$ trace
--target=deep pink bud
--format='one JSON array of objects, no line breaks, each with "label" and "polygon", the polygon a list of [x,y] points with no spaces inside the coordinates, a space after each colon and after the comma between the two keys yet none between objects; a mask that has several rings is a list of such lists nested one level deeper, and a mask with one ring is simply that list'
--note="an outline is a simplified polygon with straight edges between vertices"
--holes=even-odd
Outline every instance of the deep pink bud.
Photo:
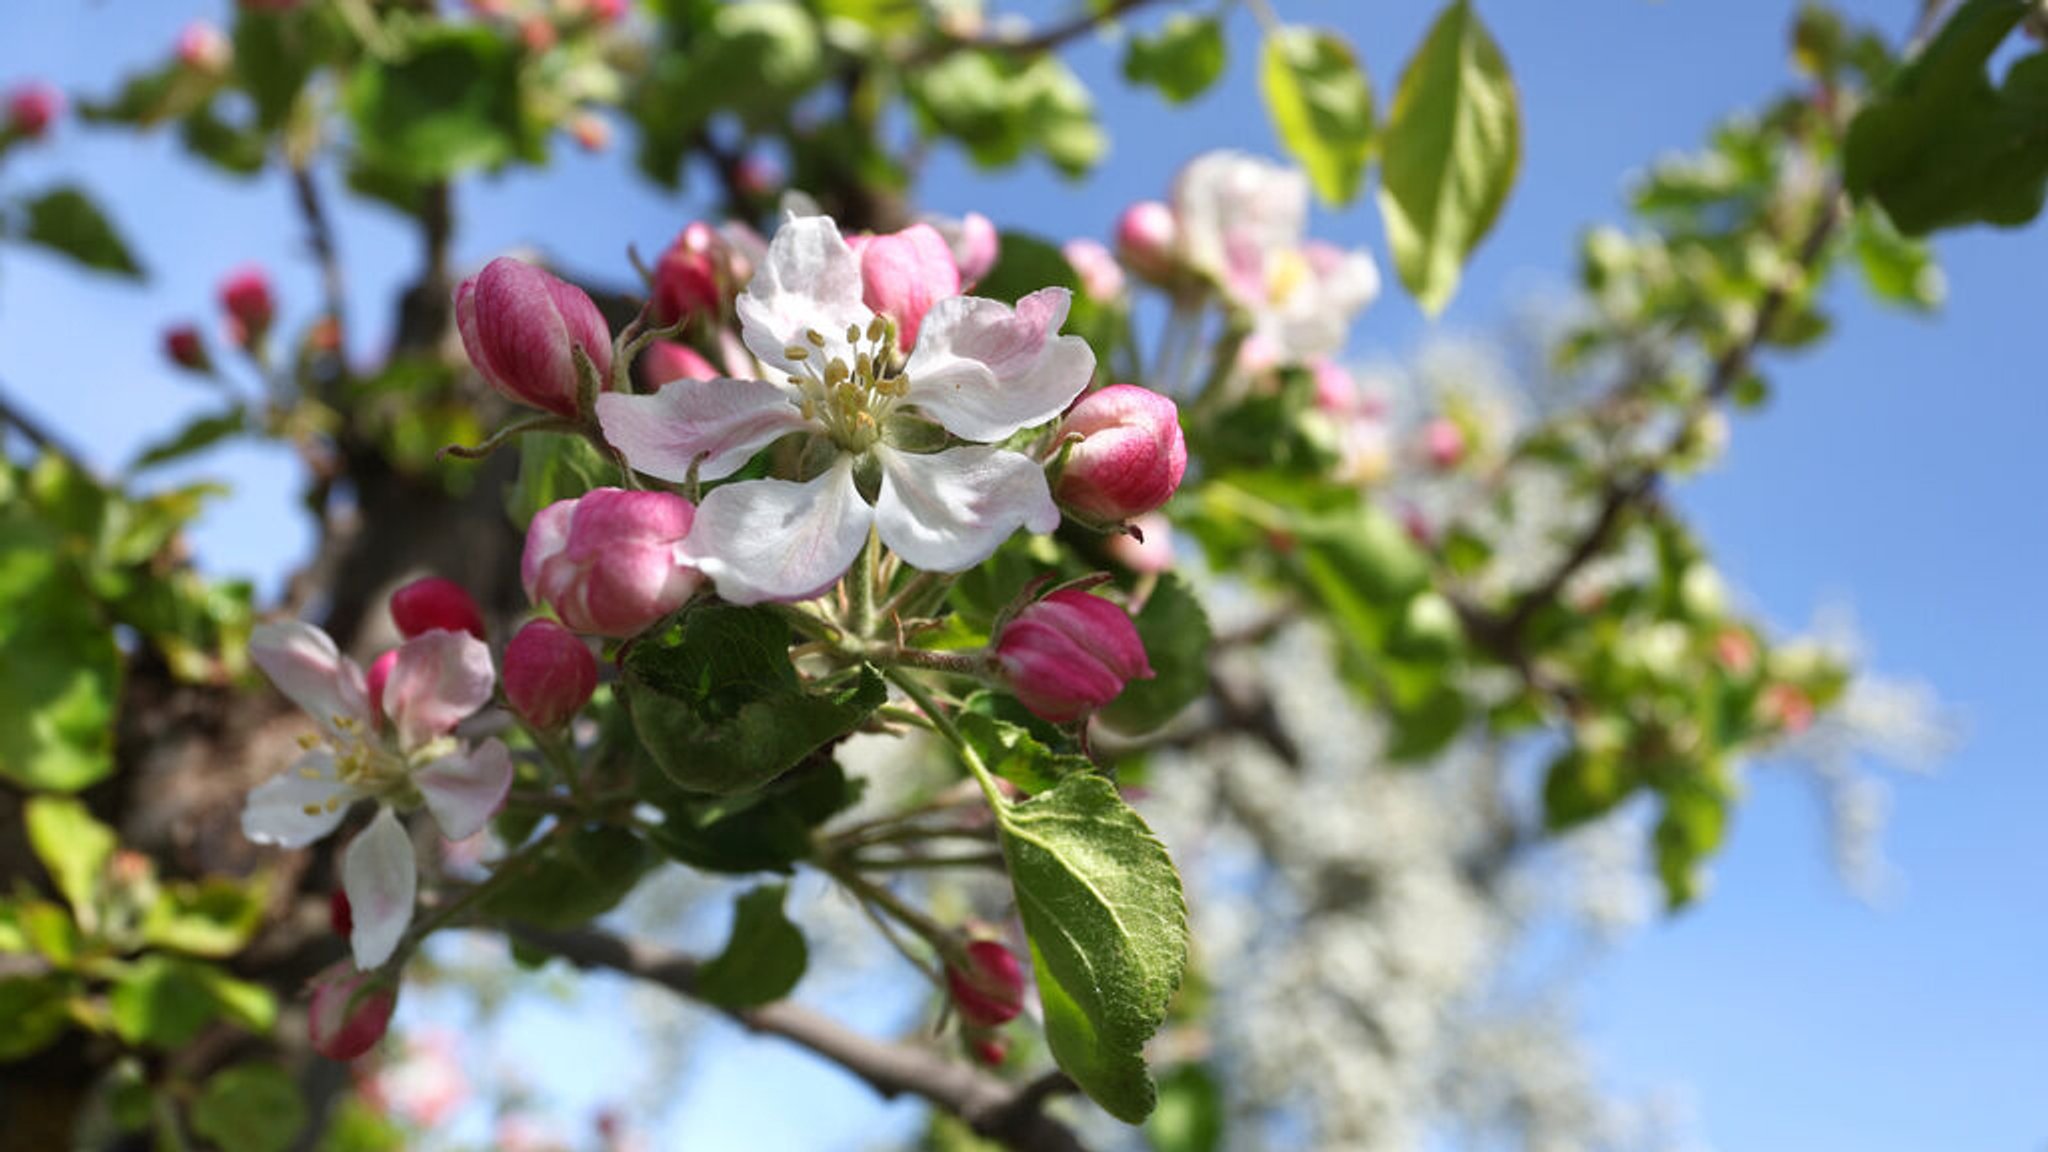
[{"label": "deep pink bud", "polygon": [[554,729],[569,720],[590,700],[599,679],[596,661],[585,642],[573,632],[550,620],[536,619],[525,624],[507,646],[504,660],[503,687],[512,706],[526,721],[541,729]]},{"label": "deep pink bud", "polygon": [[1119,219],[1116,230],[1116,246],[1123,263],[1133,274],[1155,285],[1169,284],[1178,278],[1180,263],[1177,253],[1179,226],[1172,209],[1161,201],[1141,201],[1128,207]]},{"label": "deep pink bud", "polygon": [[165,355],[177,366],[198,373],[210,373],[213,367],[201,334],[195,325],[181,324],[166,330],[163,337]]},{"label": "deep pink bud", "polygon": [[1453,420],[1440,417],[1428,422],[1423,428],[1422,437],[1424,452],[1432,467],[1441,470],[1446,470],[1456,467],[1464,457],[1467,447],[1465,435],[1461,427]]},{"label": "deep pink bud", "polygon": [[1121,297],[1125,288],[1125,275],[1123,269],[1109,249],[1097,241],[1083,238],[1069,241],[1061,250],[1074,269],[1087,296],[1098,301],[1109,301]]},{"label": "deep pink bud", "polygon": [[961,277],[952,251],[936,228],[921,222],[895,233],[870,237],[858,247],[866,303],[871,309],[892,319],[897,327],[899,346],[908,351],[914,344],[923,318],[935,300],[959,294]]},{"label": "deep pink bud", "polygon": [[1135,625],[1123,608],[1081,589],[1063,589],[1028,606],[1006,625],[996,644],[996,658],[1014,695],[1033,713],[1057,724],[1077,719],[1112,701],[1131,678],[1149,679],[1154,675]]},{"label": "deep pink bud", "polygon": [[429,631],[442,630],[467,632],[479,639],[486,639],[485,623],[476,602],[462,586],[450,580],[437,577],[423,577],[394,590],[390,598],[390,610],[395,625],[402,636],[409,640]]},{"label": "deep pink bud", "polygon": [[971,1038],[969,1044],[971,1053],[978,1062],[988,1067],[999,1067],[1006,1062],[1009,1051],[1009,1046],[1005,1039],[998,1035],[982,1035]]},{"label": "deep pink bud", "polygon": [[329,911],[331,931],[337,936],[346,939],[351,935],[353,928],[352,907],[344,890],[337,888],[330,893]]},{"label": "deep pink bud", "polygon": [[607,24],[615,22],[623,18],[628,8],[628,0],[590,0],[589,11],[592,19],[599,23]]},{"label": "deep pink bud", "polygon": [[1056,443],[1076,434],[1083,438],[1068,451],[1054,493],[1063,506],[1083,518],[1100,523],[1119,523],[1162,506],[1178,488],[1187,467],[1187,450],[1173,400],[1135,385],[1116,384],[1083,397],[1066,416],[1056,433]]},{"label": "deep pink bud", "polygon": [[230,333],[235,342],[246,347],[256,344],[269,329],[275,317],[275,303],[267,273],[259,266],[251,264],[236,269],[221,282],[218,292],[220,304],[228,316]]},{"label": "deep pink bud", "polygon": [[203,21],[196,21],[184,27],[176,42],[176,55],[182,65],[195,71],[211,75],[225,71],[232,59],[232,46],[225,34],[213,24]]},{"label": "deep pink bud", "polygon": [[529,527],[521,568],[523,586],[534,603],[548,605],[569,628],[582,633],[616,637],[633,636],[681,606],[700,585],[702,574],[678,560],[679,547],[694,521],[695,507],[682,497],[662,492],[598,488],[577,499],[557,502],[537,514]]},{"label": "deep pink bud", "polygon": [[946,973],[948,989],[963,1020],[984,1029],[998,1027],[1015,1018],[1022,1011],[1024,983],[1022,967],[1016,955],[1000,942],[984,939],[969,942],[965,949],[970,968],[965,969],[949,966]]},{"label": "deep pink bud", "polygon": [[656,387],[679,379],[706,380],[717,378],[720,374],[703,356],[687,346],[667,341],[654,341],[643,354],[642,367],[648,383]]},{"label": "deep pink bud", "polygon": [[6,128],[13,133],[30,138],[39,138],[45,135],[52,124],[61,113],[64,103],[63,93],[51,85],[37,80],[16,87],[8,96],[6,103]]},{"label": "deep pink bud", "polygon": [[391,981],[375,979],[374,974],[356,972],[350,962],[343,961],[317,976],[309,1013],[309,1028],[312,1047],[323,1056],[336,1061],[351,1061],[369,1051],[386,1033],[396,1002],[396,987]]},{"label": "deep pink bud", "polygon": [[[398,650],[394,648],[384,652],[374,659],[365,673],[365,689],[372,714],[380,725],[385,718],[383,704],[384,689],[398,660]],[[342,911],[346,913],[346,897],[342,896]]]},{"label": "deep pink bud", "polygon": [[564,417],[577,417],[580,382],[571,349],[580,347],[596,369],[600,384],[609,377],[612,359],[611,335],[604,319],[587,293],[530,264],[501,256],[458,287],[455,300],[457,322],[465,349],[478,372],[496,389],[509,398]]},{"label": "deep pink bud", "polygon": [[728,302],[729,281],[725,243],[708,223],[693,221],[663,253],[655,266],[652,305],[657,322],[669,326],[685,319],[722,317]]}]

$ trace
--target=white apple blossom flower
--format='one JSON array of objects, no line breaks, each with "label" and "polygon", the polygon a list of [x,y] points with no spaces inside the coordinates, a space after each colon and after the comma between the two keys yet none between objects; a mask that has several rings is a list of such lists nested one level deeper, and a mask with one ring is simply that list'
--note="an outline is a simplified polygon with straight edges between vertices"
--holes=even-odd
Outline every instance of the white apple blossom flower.
[{"label": "white apple blossom flower", "polygon": [[1363,250],[1345,251],[1321,242],[1305,242],[1310,189],[1303,173],[1248,154],[1224,150],[1200,155],[1183,170],[1173,192],[1182,256],[1189,266],[1213,281],[1230,301],[1250,315],[1254,326],[1245,346],[1246,357],[1259,366],[1282,363],[1301,364],[1342,351],[1351,319],[1380,293],[1380,276],[1371,255]]},{"label": "white apple blossom flower", "polygon": [[[1066,290],[1048,288],[1010,305],[976,297],[948,296],[931,304],[907,359],[898,355],[892,326],[865,305],[861,266],[829,217],[793,218],[779,229],[737,309],[748,349],[783,380],[677,380],[650,396],[604,394],[596,410],[607,437],[640,472],[675,482],[728,478],[765,446],[792,432],[809,437],[801,478],[746,480],[719,488],[703,498],[682,552],[733,603],[801,600],[825,591],[846,571],[873,529],[898,556],[920,570],[959,571],[981,562],[1017,529],[1051,532],[1061,519],[1038,461],[993,444],[1056,418],[1089,383],[1096,361],[1084,339],[1057,335],[1071,304]],[[949,434],[972,443],[931,451]]]},{"label": "white apple blossom flower", "polygon": [[373,708],[362,668],[340,653],[327,633],[300,621],[258,625],[249,644],[252,659],[282,692],[316,721],[321,735],[304,738],[305,752],[289,769],[251,791],[242,814],[243,832],[254,842],[301,848],[333,832],[356,801],[375,800],[380,812],[344,852],[341,871],[352,919],[351,945],[358,968],[372,969],[390,958],[412,917],[418,875],[412,843],[395,813],[425,805],[447,838],[461,840],[478,832],[503,802],[514,772],[509,752],[496,738],[466,750],[451,734],[457,723],[489,702],[496,678],[486,644],[465,632],[429,631],[400,646]]}]

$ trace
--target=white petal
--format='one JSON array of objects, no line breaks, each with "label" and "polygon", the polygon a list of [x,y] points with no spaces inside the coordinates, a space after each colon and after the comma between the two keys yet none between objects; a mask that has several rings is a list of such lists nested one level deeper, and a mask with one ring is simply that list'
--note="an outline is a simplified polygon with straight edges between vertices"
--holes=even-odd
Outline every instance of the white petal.
[{"label": "white petal", "polygon": [[285,771],[251,790],[240,818],[244,835],[252,842],[299,849],[329,834],[340,823],[358,793],[337,780],[333,755],[326,747],[311,749]]},{"label": "white petal", "polygon": [[904,369],[909,382],[905,398],[955,434],[973,441],[994,442],[1057,417],[1089,383],[1095,368],[1094,352],[1081,337],[1055,335],[1067,316],[1071,295],[1064,289],[1043,289],[1021,299],[1015,308],[984,298],[956,296],[938,300],[924,318],[917,345]]},{"label": "white petal", "polygon": [[439,758],[413,773],[412,778],[446,839],[463,840],[481,830],[503,804],[513,778],[513,763],[505,744],[492,738],[468,754]]},{"label": "white petal", "polygon": [[877,446],[884,472],[875,515],[881,539],[908,563],[919,569],[954,572],[981,562],[1020,527],[1042,534],[1058,528],[1061,518],[1039,464],[1020,453],[985,446],[959,447],[928,455],[904,453]]},{"label": "white petal", "polygon": [[496,679],[488,646],[468,633],[437,630],[420,635],[402,645],[383,691],[383,709],[395,724],[401,747],[410,751],[447,732],[490,700]]},{"label": "white petal", "polygon": [[806,346],[805,331],[815,331],[828,340],[827,354],[839,354],[849,326],[865,330],[874,317],[863,301],[863,283],[858,261],[829,217],[811,216],[788,220],[777,230],[747,290],[735,301],[746,345],[762,362],[802,375],[807,371],[784,354],[789,346]]},{"label": "white petal", "polygon": [[347,847],[342,864],[343,888],[349,902],[352,921],[351,944],[358,969],[368,971],[389,959],[408,926],[413,913],[417,882],[417,870],[412,841],[391,808],[381,806],[377,816]]},{"label": "white petal", "polygon": [[1192,266],[1224,284],[1255,292],[1269,257],[1297,247],[1306,228],[1309,188],[1303,173],[1245,153],[1216,150],[1196,158],[1183,171],[1176,184],[1174,199],[1185,255]]},{"label": "white petal", "polygon": [[683,558],[715,580],[720,597],[737,604],[808,599],[830,587],[851,565],[868,534],[874,514],[854,487],[852,458],[842,455],[827,472],[806,483],[774,480],[745,481],[720,488],[702,500],[691,532],[682,545]]},{"label": "white petal", "polygon": [[698,464],[698,478],[708,481],[725,478],[743,466],[755,453],[783,435],[813,427],[801,415],[787,387],[763,381],[720,378],[711,380],[675,380],[651,395],[608,393],[597,397],[596,412],[607,440],[640,472],[679,484],[688,480],[692,464]]},{"label": "white petal", "polygon": [[259,624],[252,630],[249,648],[251,658],[285,695],[332,734],[342,727],[337,721],[368,725],[372,719],[368,706],[363,674],[359,666],[340,654],[332,639],[321,629],[294,619]]}]

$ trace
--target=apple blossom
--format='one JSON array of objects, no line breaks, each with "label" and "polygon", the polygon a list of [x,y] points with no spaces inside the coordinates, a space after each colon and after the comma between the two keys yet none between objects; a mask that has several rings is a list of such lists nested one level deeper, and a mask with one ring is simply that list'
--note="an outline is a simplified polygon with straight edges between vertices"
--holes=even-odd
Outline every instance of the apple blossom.
[{"label": "apple blossom", "polygon": [[1066,415],[1055,435],[1058,442],[1080,439],[1066,448],[1054,495],[1064,509],[1095,523],[1119,523],[1162,506],[1177,490],[1187,467],[1187,448],[1173,400],[1135,385],[1119,384],[1088,394]]},{"label": "apple blossom", "polygon": [[301,848],[336,830],[355,801],[376,800],[378,814],[342,853],[342,882],[352,913],[351,945],[358,968],[372,969],[390,958],[411,919],[417,879],[412,843],[395,812],[425,805],[446,837],[460,840],[478,832],[502,803],[513,776],[507,748],[494,738],[468,749],[451,734],[457,723],[489,702],[495,679],[487,646],[465,633],[437,629],[400,646],[374,704],[363,672],[322,630],[295,620],[259,624],[250,641],[251,658],[283,693],[314,719],[320,734],[303,738],[304,753],[289,769],[251,791],[240,819],[245,836],[258,843]]},{"label": "apple blossom", "polygon": [[1122,608],[1081,588],[1060,589],[1023,609],[1005,627],[995,643],[995,658],[1011,691],[1035,715],[1058,724],[1078,719],[1116,699],[1129,679],[1150,679],[1154,674],[1133,621]]},{"label": "apple blossom", "polygon": [[1092,300],[1111,301],[1121,297],[1125,289],[1125,271],[1107,247],[1091,239],[1082,238],[1068,241],[1061,251],[1075,271],[1083,288]]},{"label": "apple blossom", "polygon": [[1015,953],[998,941],[982,939],[969,942],[964,949],[969,968],[949,966],[945,973],[948,990],[963,1020],[974,1026],[993,1029],[1020,1015],[1023,1005],[1024,983],[1022,966]]},{"label": "apple blossom", "polygon": [[[956,295],[932,303],[908,358],[899,358],[890,325],[867,307],[859,260],[827,217],[799,217],[779,229],[749,289],[736,301],[746,345],[762,362],[786,374],[783,380],[675,381],[649,396],[606,395],[596,407],[605,435],[635,469],[674,482],[725,479],[758,451],[787,434],[807,435],[814,448],[802,479],[750,479],[717,488],[704,498],[682,555],[716,582],[721,597],[738,604],[806,599],[827,589],[850,567],[872,530],[912,567],[953,573],[983,561],[1018,528],[1050,533],[1060,521],[1041,467],[1027,456],[992,444],[1052,420],[1085,388],[1094,371],[1093,351],[1080,337],[1056,335],[1071,302],[1063,289],[1040,290],[1011,305]],[[942,431],[973,443],[928,451]]]},{"label": "apple blossom", "polygon": [[1421,437],[1423,452],[1432,468],[1442,471],[1454,468],[1465,458],[1467,443],[1463,429],[1453,420],[1440,416],[1427,422],[1422,430]]},{"label": "apple blossom", "polygon": [[567,628],[543,618],[526,623],[508,644],[505,652],[503,682],[506,696],[515,711],[537,728],[553,729],[567,722],[590,700],[599,679],[596,661],[585,642]]},{"label": "apple blossom", "polygon": [[696,318],[719,323],[728,315],[734,295],[751,274],[762,247],[759,237],[742,223],[716,228],[699,220],[688,225],[660,256],[656,264],[650,303],[656,320],[665,326]]},{"label": "apple blossom", "polygon": [[453,581],[437,577],[423,577],[400,587],[390,595],[389,606],[394,624],[402,636],[409,639],[437,629],[466,632],[481,640],[486,638],[485,624],[480,609],[465,588]]},{"label": "apple blossom", "polygon": [[64,104],[63,94],[52,85],[39,81],[32,81],[14,88],[7,96],[5,107],[6,113],[4,127],[7,132],[32,139],[43,137],[62,111]]},{"label": "apple blossom", "polygon": [[522,581],[530,600],[549,606],[570,630],[613,637],[631,637],[680,607],[700,585],[701,573],[680,558],[681,545],[698,515],[690,502],[671,493],[597,488],[575,499],[556,502],[535,516],[529,527],[521,565]]},{"label": "apple blossom", "polygon": [[491,386],[510,399],[563,417],[576,418],[583,384],[573,352],[579,348],[595,370],[599,387],[610,374],[612,355],[611,334],[602,315],[586,293],[530,264],[503,256],[490,262],[479,274],[460,283],[455,295],[456,317],[463,345],[475,368]]}]

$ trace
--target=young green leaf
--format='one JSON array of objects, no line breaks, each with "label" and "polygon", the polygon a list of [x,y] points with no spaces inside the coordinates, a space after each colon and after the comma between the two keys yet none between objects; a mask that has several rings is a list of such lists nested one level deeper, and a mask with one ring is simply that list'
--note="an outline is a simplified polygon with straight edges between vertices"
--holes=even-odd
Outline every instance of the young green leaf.
[{"label": "young green leaf", "polygon": [[1068,775],[1093,771],[1092,763],[1084,757],[1055,752],[1037,739],[1025,727],[980,712],[964,711],[957,717],[957,724],[963,736],[989,770],[1031,795],[1049,791]]},{"label": "young green leaf", "polygon": [[1334,207],[1348,204],[1356,197],[1374,141],[1374,102],[1369,82],[1350,45],[1334,31],[1301,27],[1283,27],[1267,36],[1262,52],[1260,78],[1265,103],[1281,143],[1301,163],[1321,200]]},{"label": "young green leaf", "polygon": [[70,982],[63,976],[0,978],[0,1063],[22,1059],[42,1049],[63,1033],[69,1021]]},{"label": "young green leaf", "polygon": [[145,943],[197,956],[220,958],[240,952],[262,922],[263,886],[216,876],[197,883],[172,883],[144,916],[142,930]]},{"label": "young green leaf", "polygon": [[1157,1095],[1143,1060],[1142,1047],[1161,1025],[1188,963],[1188,926],[1180,879],[1164,846],[1103,776],[1076,774],[1029,801],[996,809],[1002,846],[1033,955],[1049,1045],[1058,1064],[1088,1096],[1119,1119],[1136,1124],[1152,1110]]},{"label": "young green leaf", "polygon": [[1173,13],[1155,35],[1132,35],[1123,60],[1123,76],[1133,84],[1151,84],[1171,103],[1186,103],[1210,88],[1221,75],[1226,64],[1226,45],[1219,19],[1213,16],[1199,17],[1186,13]]},{"label": "young green leaf", "polygon": [[0,650],[8,655],[0,664],[0,715],[10,719],[0,726],[0,777],[31,790],[72,791],[94,783],[111,771],[111,724],[121,665],[113,637],[88,599],[80,595],[73,567],[65,561],[62,539],[39,523],[17,515],[0,517]]},{"label": "young green leaf", "polygon": [[64,256],[86,267],[138,280],[145,274],[126,243],[94,201],[78,188],[65,186],[32,197],[24,202],[25,220],[19,229],[18,238]]},{"label": "young green leaf", "polygon": [[1521,133],[1517,93],[1503,57],[1468,0],[1456,0],[1444,10],[1403,73],[1383,136],[1380,204],[1397,271],[1426,313],[1439,313],[1455,292],[1464,262],[1494,225],[1519,168]]},{"label": "young green leaf", "polygon": [[731,1009],[744,1009],[780,1000],[793,990],[807,967],[808,949],[802,933],[782,911],[788,886],[776,884],[755,888],[736,900],[734,925],[725,949],[699,969],[696,993],[712,1003]]},{"label": "young green leaf", "polygon": [[541,154],[542,129],[529,118],[522,100],[518,51],[504,38],[486,27],[437,25],[415,37],[400,54],[390,58],[371,58],[358,65],[346,86],[343,100],[356,130],[357,144],[370,166],[410,181],[440,181],[470,170],[498,167],[515,159],[535,159]]},{"label": "young green leaf", "polygon": [[1153,679],[1128,681],[1122,693],[1100,713],[1102,720],[1124,732],[1147,732],[1166,723],[1207,691],[1209,683],[1208,658],[1213,636],[1203,607],[1183,579],[1170,573],[1160,580],[1134,619],[1154,673]]},{"label": "young green leaf", "polygon": [[90,814],[82,802],[70,797],[40,795],[29,798],[24,813],[30,843],[82,927],[90,931],[96,922],[100,894],[107,865],[119,842],[114,832]]},{"label": "young green leaf", "polygon": [[306,1125],[306,1111],[298,1090],[289,1073],[275,1064],[245,1063],[221,1071],[210,1078],[191,1109],[193,1130],[226,1152],[286,1152]]}]

